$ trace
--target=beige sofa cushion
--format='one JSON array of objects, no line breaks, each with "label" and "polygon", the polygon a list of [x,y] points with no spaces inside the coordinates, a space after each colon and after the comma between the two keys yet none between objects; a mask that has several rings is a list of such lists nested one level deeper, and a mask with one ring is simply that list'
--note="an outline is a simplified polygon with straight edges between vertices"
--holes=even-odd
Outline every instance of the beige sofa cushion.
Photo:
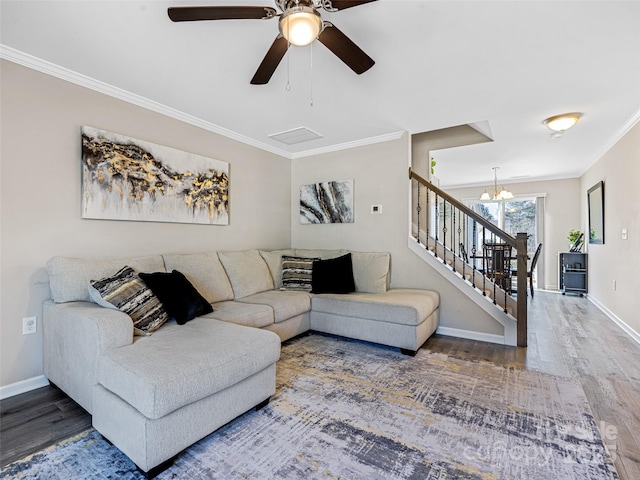
[{"label": "beige sofa cushion", "polygon": [[413,326],[419,325],[439,307],[439,294],[433,291],[414,289],[392,289],[380,294],[359,293],[347,294],[321,294],[312,296],[312,304],[314,312],[318,312],[346,317],[353,317],[370,320]]},{"label": "beige sofa cushion", "polygon": [[257,250],[245,250],[247,251],[227,252],[219,252],[218,255],[230,280],[234,293],[235,299],[242,298],[257,293],[274,289],[274,284],[268,265]]},{"label": "beige sofa cushion", "polygon": [[205,317],[256,328],[262,328],[274,324],[274,311],[269,305],[265,305],[248,303],[242,303],[239,301],[225,301],[212,304],[214,311],[204,316]]},{"label": "beige sofa cushion", "polygon": [[311,307],[311,294],[301,291],[278,291],[274,290],[263,292],[243,298],[238,302],[266,305],[270,306],[273,310],[275,323],[279,323],[299,315],[310,311]]},{"label": "beige sofa cushion", "polygon": [[116,259],[90,259],[55,256],[46,263],[50,281],[51,297],[57,303],[76,301],[91,301],[88,289],[90,280],[97,280],[112,275],[127,265],[139,272],[165,272],[163,257],[158,255],[144,257]]},{"label": "beige sofa cushion", "polygon": [[357,292],[370,293],[383,293],[388,290],[390,277],[390,254],[386,252],[352,252],[352,257],[353,271],[355,284]]},{"label": "beige sofa cushion", "polygon": [[308,258],[318,258],[323,260],[335,258],[342,256],[349,252],[348,250],[340,249],[335,250],[317,249],[295,249],[295,256],[303,257]]},{"label": "beige sofa cushion", "polygon": [[280,250],[268,251],[260,250],[259,252],[267,264],[271,273],[275,288],[279,290],[282,286],[282,255],[290,256],[294,255],[294,249],[287,249],[285,250]]},{"label": "beige sofa cushion", "polygon": [[213,303],[232,300],[234,296],[233,290],[226,273],[218,257],[217,253],[211,252],[209,253],[185,254],[177,254],[163,255],[166,268],[169,271],[176,270],[184,274],[187,279],[191,282],[196,289],[209,303]]}]

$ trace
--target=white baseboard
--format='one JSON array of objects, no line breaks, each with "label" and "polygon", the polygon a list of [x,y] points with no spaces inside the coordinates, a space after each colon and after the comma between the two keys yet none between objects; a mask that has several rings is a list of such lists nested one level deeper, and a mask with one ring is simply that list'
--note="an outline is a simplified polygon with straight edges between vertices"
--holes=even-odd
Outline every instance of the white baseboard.
[{"label": "white baseboard", "polygon": [[640,334],[618,317],[606,307],[597,300],[590,295],[587,295],[587,299],[597,307],[615,323],[626,333],[635,341],[640,345]]},{"label": "white baseboard", "polygon": [[0,387],[0,399],[4,399],[49,385],[49,380],[43,375],[34,377],[11,384]]},{"label": "white baseboard", "polygon": [[435,332],[442,335],[468,339],[503,345],[505,345],[505,339],[503,335],[498,335],[466,330],[440,326]]}]

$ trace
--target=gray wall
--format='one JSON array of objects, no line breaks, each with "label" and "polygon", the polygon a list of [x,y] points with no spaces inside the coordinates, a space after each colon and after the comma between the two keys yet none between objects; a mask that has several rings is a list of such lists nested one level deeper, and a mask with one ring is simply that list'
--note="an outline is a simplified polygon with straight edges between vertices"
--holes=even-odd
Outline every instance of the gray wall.
[{"label": "gray wall", "polygon": [[[587,244],[589,268],[589,297],[635,331],[636,338],[640,340],[640,320],[636,296],[640,290],[640,123],[636,123],[634,127],[607,152],[580,178],[581,222],[581,231],[588,231],[587,190],[601,180],[605,182],[605,241],[603,245]],[[627,241],[622,239],[622,229],[627,229],[628,233]],[[612,288],[616,279],[616,290]]]},{"label": "gray wall", "polygon": [[[290,160],[107,96],[2,60],[1,69],[1,207],[0,258],[1,270],[0,325],[1,331],[0,386],[42,375],[42,302],[49,297],[48,279],[44,266],[50,256],[107,257],[132,256],[168,252],[190,252],[255,248],[282,248],[290,245]],[[80,129],[83,124],[222,160],[230,163],[230,226],[222,226],[89,220],[81,219]],[[38,332],[34,335],[22,336],[22,317],[38,316]]]}]

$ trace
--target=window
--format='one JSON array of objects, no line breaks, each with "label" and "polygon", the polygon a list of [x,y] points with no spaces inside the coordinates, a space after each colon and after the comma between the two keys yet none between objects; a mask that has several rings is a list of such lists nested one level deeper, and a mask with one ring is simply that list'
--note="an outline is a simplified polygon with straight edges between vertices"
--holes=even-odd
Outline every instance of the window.
[{"label": "window", "polygon": [[[468,201],[467,203],[471,209],[504,231],[515,237],[517,233],[524,232],[528,234],[528,240],[527,249],[530,256],[534,253],[537,246],[536,211],[536,198],[522,198],[505,201]],[[476,248],[481,248],[483,241],[481,232],[477,231],[475,242]],[[471,237],[469,242],[473,245],[473,238]]]},{"label": "window", "polygon": [[[501,201],[491,201],[469,200],[465,202],[471,209],[504,231],[515,237],[517,233],[524,232],[528,234],[527,249],[528,257],[532,258],[539,243],[543,237],[544,195],[536,195],[534,196],[519,196],[511,200]],[[467,247],[468,251],[481,250],[484,242],[483,235],[483,229],[475,228],[475,239],[472,224],[467,227],[468,237],[468,243]],[[534,275],[534,284],[543,286],[544,270],[543,262],[539,260],[537,266],[537,275]]]}]

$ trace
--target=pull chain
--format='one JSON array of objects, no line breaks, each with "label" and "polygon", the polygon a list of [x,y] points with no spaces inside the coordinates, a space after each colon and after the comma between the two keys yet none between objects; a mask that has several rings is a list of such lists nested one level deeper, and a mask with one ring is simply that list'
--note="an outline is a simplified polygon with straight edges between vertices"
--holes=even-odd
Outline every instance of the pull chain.
[{"label": "pull chain", "polygon": [[312,42],[310,46],[310,106],[313,107],[313,43],[315,43],[316,42]]},{"label": "pull chain", "polygon": [[286,91],[290,91],[291,90],[290,79],[290,57],[289,50],[290,44],[288,44],[287,53],[287,78]]}]

